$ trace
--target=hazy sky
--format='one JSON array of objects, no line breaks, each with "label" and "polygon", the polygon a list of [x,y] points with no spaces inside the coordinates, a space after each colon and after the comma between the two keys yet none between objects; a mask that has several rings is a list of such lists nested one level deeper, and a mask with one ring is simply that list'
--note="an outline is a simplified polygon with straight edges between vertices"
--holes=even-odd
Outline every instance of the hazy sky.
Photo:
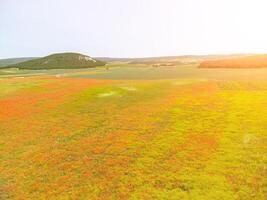
[{"label": "hazy sky", "polygon": [[55,52],[71,51],[84,53],[93,56],[126,57],[135,57],[192,54],[243,53],[267,53],[267,0],[0,0],[0,58],[31,56],[43,56]]}]

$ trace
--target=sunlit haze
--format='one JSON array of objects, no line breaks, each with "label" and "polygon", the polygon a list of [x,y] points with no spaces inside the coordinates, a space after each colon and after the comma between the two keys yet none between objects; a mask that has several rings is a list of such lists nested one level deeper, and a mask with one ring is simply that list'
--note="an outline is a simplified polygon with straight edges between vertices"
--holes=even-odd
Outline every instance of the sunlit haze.
[{"label": "sunlit haze", "polygon": [[267,6],[267,0],[147,0],[31,0],[0,0],[0,58],[34,56],[42,56],[56,52],[63,52],[67,51],[84,53],[93,56],[118,57],[138,57],[195,54],[220,54],[243,53],[267,53],[267,28],[266,24],[267,14],[266,10]]}]

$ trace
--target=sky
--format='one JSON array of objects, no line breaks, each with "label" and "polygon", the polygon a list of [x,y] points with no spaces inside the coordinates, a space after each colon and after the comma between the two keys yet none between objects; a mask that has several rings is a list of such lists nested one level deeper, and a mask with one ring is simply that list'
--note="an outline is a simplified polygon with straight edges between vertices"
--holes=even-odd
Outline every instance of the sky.
[{"label": "sky", "polygon": [[43,56],[57,52],[78,52],[97,57],[141,57],[187,55],[246,53],[267,53],[267,0],[261,0],[0,0],[0,58],[21,57]]}]

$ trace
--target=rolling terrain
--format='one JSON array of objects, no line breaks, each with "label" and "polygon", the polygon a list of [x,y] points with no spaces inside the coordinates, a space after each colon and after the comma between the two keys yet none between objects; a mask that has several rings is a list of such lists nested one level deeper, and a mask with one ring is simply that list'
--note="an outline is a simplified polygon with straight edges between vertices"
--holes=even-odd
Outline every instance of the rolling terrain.
[{"label": "rolling terrain", "polygon": [[[123,64],[145,65],[149,65],[158,64],[164,66],[169,66],[189,64],[194,64],[206,61],[210,61],[227,59],[243,57],[250,54],[214,55],[194,55],[176,56],[156,57],[134,58],[122,58],[100,57],[91,57],[87,56],[77,53],[57,53],[52,55],[41,58],[36,57],[22,58],[18,58],[0,59],[0,67],[12,68],[41,70],[42,69],[64,69],[75,68],[73,69],[84,68],[88,65],[90,61],[92,61],[94,65],[91,63],[89,67],[96,66],[101,66],[106,63],[118,65]],[[89,62],[83,62],[88,60]]]},{"label": "rolling terrain", "polygon": [[28,61],[34,59],[36,59],[36,57],[26,57],[24,58],[12,58],[4,59],[0,59],[0,68],[3,67],[10,65],[12,65],[23,62]]},{"label": "rolling terrain", "polygon": [[266,102],[267,98],[267,69],[208,69],[198,68],[198,63],[159,67],[155,68],[148,64],[135,64],[123,61],[108,62],[107,67],[76,69],[22,70],[6,68],[0,70],[0,199],[87,199],[98,200],[159,199],[208,200],[212,199],[229,200],[265,200],[267,193],[267,173],[266,169],[267,155],[267,134],[266,130],[267,118]]},{"label": "rolling terrain", "polygon": [[54,54],[41,58],[31,60],[11,65],[6,66],[5,68],[13,68],[24,69],[33,70],[52,69],[73,69],[86,68],[90,68],[100,66],[104,66],[105,62],[100,61],[85,55],[80,54],[76,53],[57,53],[59,54]]},{"label": "rolling terrain", "polygon": [[134,58],[117,58],[101,57],[95,58],[102,61],[107,62],[113,63],[113,62],[117,63],[121,62],[135,64],[151,64],[164,63],[181,64],[186,64],[199,63],[205,61],[218,60],[230,58],[237,58],[250,55],[252,54],[233,54],[225,55],[221,54],[223,55],[193,55],[175,56],[155,57]]}]

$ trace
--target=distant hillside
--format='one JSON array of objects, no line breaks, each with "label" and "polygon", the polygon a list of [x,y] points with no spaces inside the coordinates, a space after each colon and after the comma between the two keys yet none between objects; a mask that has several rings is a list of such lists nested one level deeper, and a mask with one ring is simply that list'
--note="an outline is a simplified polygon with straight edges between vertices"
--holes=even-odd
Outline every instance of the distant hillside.
[{"label": "distant hillside", "polygon": [[209,60],[218,60],[232,58],[237,58],[243,56],[245,56],[241,54],[232,54],[228,55],[194,55],[176,56],[164,57],[152,58],[140,59],[133,62],[140,63],[152,63],[150,64],[157,63],[170,63],[179,64],[196,63],[200,63]]},{"label": "distant hillside", "polygon": [[232,58],[240,57],[244,56],[248,56],[250,54],[232,54],[228,55],[193,55],[175,56],[155,57],[134,58],[112,58],[104,57],[96,58],[102,61],[109,62],[127,62],[133,64],[148,64],[167,63],[179,64],[190,63],[199,63],[208,60],[216,60]]},{"label": "distant hillside", "polygon": [[231,58],[219,60],[207,61],[202,62],[199,67],[202,68],[267,68],[267,54],[263,55],[244,56],[236,58]]},{"label": "distant hillside", "polygon": [[98,66],[102,66],[105,65],[105,62],[97,60],[88,56],[76,53],[59,53],[57,54],[53,54],[45,57],[27,61],[18,63],[17,64],[13,64],[6,67],[4,68],[10,68],[29,69],[33,70],[46,69],[69,69],[86,68],[90,68]]},{"label": "distant hillside", "polygon": [[96,59],[100,61],[107,62],[128,62],[134,59],[132,58],[118,58],[104,57],[93,57]]},{"label": "distant hillside", "polygon": [[36,57],[24,57],[22,58],[12,58],[4,59],[0,59],[0,67],[4,67],[9,65],[13,65],[18,63],[23,62],[34,59],[36,59]]}]

